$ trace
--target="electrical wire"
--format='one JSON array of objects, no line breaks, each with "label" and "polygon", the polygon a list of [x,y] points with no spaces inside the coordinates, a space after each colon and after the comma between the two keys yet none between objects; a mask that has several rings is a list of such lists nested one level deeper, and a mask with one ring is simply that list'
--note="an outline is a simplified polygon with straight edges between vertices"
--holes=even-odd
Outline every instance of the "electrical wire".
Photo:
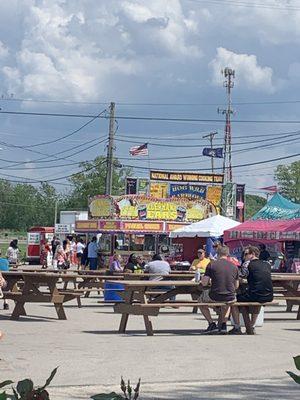
[{"label": "electrical wire", "polygon": [[221,0],[223,1],[215,0],[188,0],[189,2],[198,3],[198,4],[202,3],[210,5],[217,5],[222,6],[227,5],[239,7],[244,7],[251,8],[276,10],[285,11],[300,11],[300,7],[287,5],[285,6],[280,6],[268,4],[258,3],[251,3],[243,1],[229,0]]},{"label": "electrical wire", "polygon": [[[141,102],[120,102],[116,101],[115,104],[121,106],[132,106],[161,107],[165,106],[170,107],[172,106],[177,107],[207,106],[211,106],[216,107],[222,105],[226,106],[226,103],[173,103],[169,102],[165,103]],[[101,101],[97,102],[77,101],[65,100],[49,100],[39,99],[17,98],[0,98],[0,102],[23,102],[46,103],[69,104],[106,105],[110,102],[105,102]],[[272,100],[270,101],[236,101],[232,102],[233,107],[235,105],[241,106],[246,105],[265,105],[296,104],[300,103],[300,100]]]},{"label": "electrical wire", "polygon": [[66,135],[50,141],[41,142],[41,143],[34,144],[23,146],[23,148],[29,148],[46,145],[49,144],[57,143],[59,141],[63,140],[72,136],[80,131],[90,124],[98,118],[104,113],[108,111],[106,109],[102,111],[97,115],[93,117],[87,122],[75,130]]},{"label": "electrical wire", "polygon": [[[129,120],[158,121],[173,122],[207,122],[220,123],[224,124],[224,119],[211,119],[189,118],[153,117],[138,116],[134,116],[118,115],[114,118],[118,119]],[[109,116],[101,116],[86,114],[76,114],[54,113],[29,112],[11,111],[0,111],[0,114],[17,115],[39,116],[56,117],[64,117],[87,118],[92,118],[109,119]],[[269,124],[300,124],[300,120],[232,120],[231,123],[246,123]]]},{"label": "electrical wire", "polygon": [[[271,162],[283,160],[298,157],[300,156],[300,152],[295,154],[287,156],[279,157],[267,160],[249,163],[241,164],[237,165],[233,165],[232,168],[237,168],[255,165],[258,165]],[[208,171],[211,169],[209,168],[204,168],[200,169],[196,169],[198,170],[192,169],[185,169],[184,173],[185,172],[187,172],[191,171],[196,173],[199,171]],[[130,165],[122,164],[123,167],[129,167],[137,169],[148,170],[149,170],[149,168]],[[168,170],[154,169],[160,172],[168,172]],[[181,170],[176,169],[172,169],[172,171],[178,172],[182,172],[182,168]],[[223,167],[217,167],[219,168],[215,168],[215,170],[223,170]]]}]

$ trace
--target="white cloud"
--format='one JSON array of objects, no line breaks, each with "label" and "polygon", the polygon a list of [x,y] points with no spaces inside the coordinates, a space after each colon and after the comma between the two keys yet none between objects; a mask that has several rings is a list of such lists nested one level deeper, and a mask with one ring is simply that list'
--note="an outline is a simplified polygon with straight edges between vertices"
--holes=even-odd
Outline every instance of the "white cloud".
[{"label": "white cloud", "polygon": [[223,80],[221,73],[221,70],[227,67],[234,69],[236,73],[236,80],[251,90],[265,91],[271,93],[275,91],[275,86],[273,82],[273,70],[269,67],[262,67],[258,65],[257,58],[255,55],[239,54],[233,52],[222,47],[217,48],[217,56],[208,64],[212,69],[212,82],[217,85],[220,85]]},{"label": "white cloud", "polygon": [[[183,12],[180,0],[170,0],[164,3],[159,0],[147,1],[125,1],[113,0],[109,2],[98,2],[92,7],[88,0],[73,0],[72,4],[60,0],[46,1],[28,0],[26,11],[24,7],[22,40],[18,45],[9,63],[2,63],[3,76],[7,87],[13,86],[18,96],[31,97],[56,98],[60,97],[92,100],[110,96],[110,88],[117,85],[118,81],[138,78],[143,80],[154,79],[157,68],[167,67],[171,63],[182,62],[182,57],[191,60],[200,58],[201,51],[197,43],[197,17],[192,11]],[[12,83],[12,68],[18,76],[18,80]],[[173,70],[174,82],[182,75]],[[2,46],[0,42],[0,59]]]}]

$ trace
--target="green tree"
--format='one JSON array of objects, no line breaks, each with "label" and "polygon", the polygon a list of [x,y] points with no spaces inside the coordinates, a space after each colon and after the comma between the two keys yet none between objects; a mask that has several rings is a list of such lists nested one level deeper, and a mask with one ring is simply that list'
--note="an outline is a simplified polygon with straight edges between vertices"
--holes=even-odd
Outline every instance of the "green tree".
[{"label": "green tree", "polygon": [[266,199],[260,196],[256,195],[254,195],[246,194],[245,216],[245,220],[249,219],[265,205],[267,201],[266,200]]},{"label": "green tree", "polygon": [[[65,198],[65,207],[69,209],[87,209],[88,203],[88,198],[100,194],[105,194],[106,170],[106,157],[97,157],[91,162],[85,162],[80,164],[82,172],[73,175],[69,180],[73,184],[74,188]],[[116,158],[114,161],[114,166],[112,188],[112,195],[120,195],[125,193],[125,177],[131,175],[131,169],[123,168]]]},{"label": "green tree", "polygon": [[288,165],[280,165],[276,167],[275,174],[275,179],[278,183],[280,192],[286,197],[292,201],[300,204],[300,161],[296,161]]},{"label": "green tree", "polygon": [[0,180],[0,229],[9,229],[21,231],[25,231],[32,225],[52,226],[54,221],[54,212],[55,202],[60,200],[61,195],[58,195],[54,187],[46,183],[42,183],[39,187],[34,187],[33,185],[20,183],[14,184],[4,180]]}]

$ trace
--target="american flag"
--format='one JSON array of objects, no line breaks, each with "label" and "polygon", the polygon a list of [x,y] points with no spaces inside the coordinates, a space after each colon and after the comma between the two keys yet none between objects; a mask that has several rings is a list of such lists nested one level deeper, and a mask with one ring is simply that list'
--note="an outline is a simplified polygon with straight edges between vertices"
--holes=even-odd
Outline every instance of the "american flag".
[{"label": "american flag", "polygon": [[129,151],[130,155],[135,156],[139,156],[137,155],[144,156],[148,156],[148,143],[146,143],[144,144],[139,146],[135,146],[131,147]]}]

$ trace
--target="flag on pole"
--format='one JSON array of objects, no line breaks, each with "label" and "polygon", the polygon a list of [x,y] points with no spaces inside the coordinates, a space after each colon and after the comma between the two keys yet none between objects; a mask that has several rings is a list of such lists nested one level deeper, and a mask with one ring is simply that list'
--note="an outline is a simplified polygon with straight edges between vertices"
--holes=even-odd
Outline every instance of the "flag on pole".
[{"label": "flag on pole", "polygon": [[278,190],[277,186],[275,185],[273,185],[271,186],[259,188],[260,190],[264,190],[270,192],[277,192]]},{"label": "flag on pole", "polygon": [[130,148],[129,152],[131,156],[139,156],[137,155],[144,156],[148,156],[148,143],[145,143],[145,144],[138,146],[134,146]]},{"label": "flag on pole", "polygon": [[202,155],[205,156],[217,158],[223,158],[223,148],[213,148],[215,149],[209,148],[204,148],[203,151]]}]

